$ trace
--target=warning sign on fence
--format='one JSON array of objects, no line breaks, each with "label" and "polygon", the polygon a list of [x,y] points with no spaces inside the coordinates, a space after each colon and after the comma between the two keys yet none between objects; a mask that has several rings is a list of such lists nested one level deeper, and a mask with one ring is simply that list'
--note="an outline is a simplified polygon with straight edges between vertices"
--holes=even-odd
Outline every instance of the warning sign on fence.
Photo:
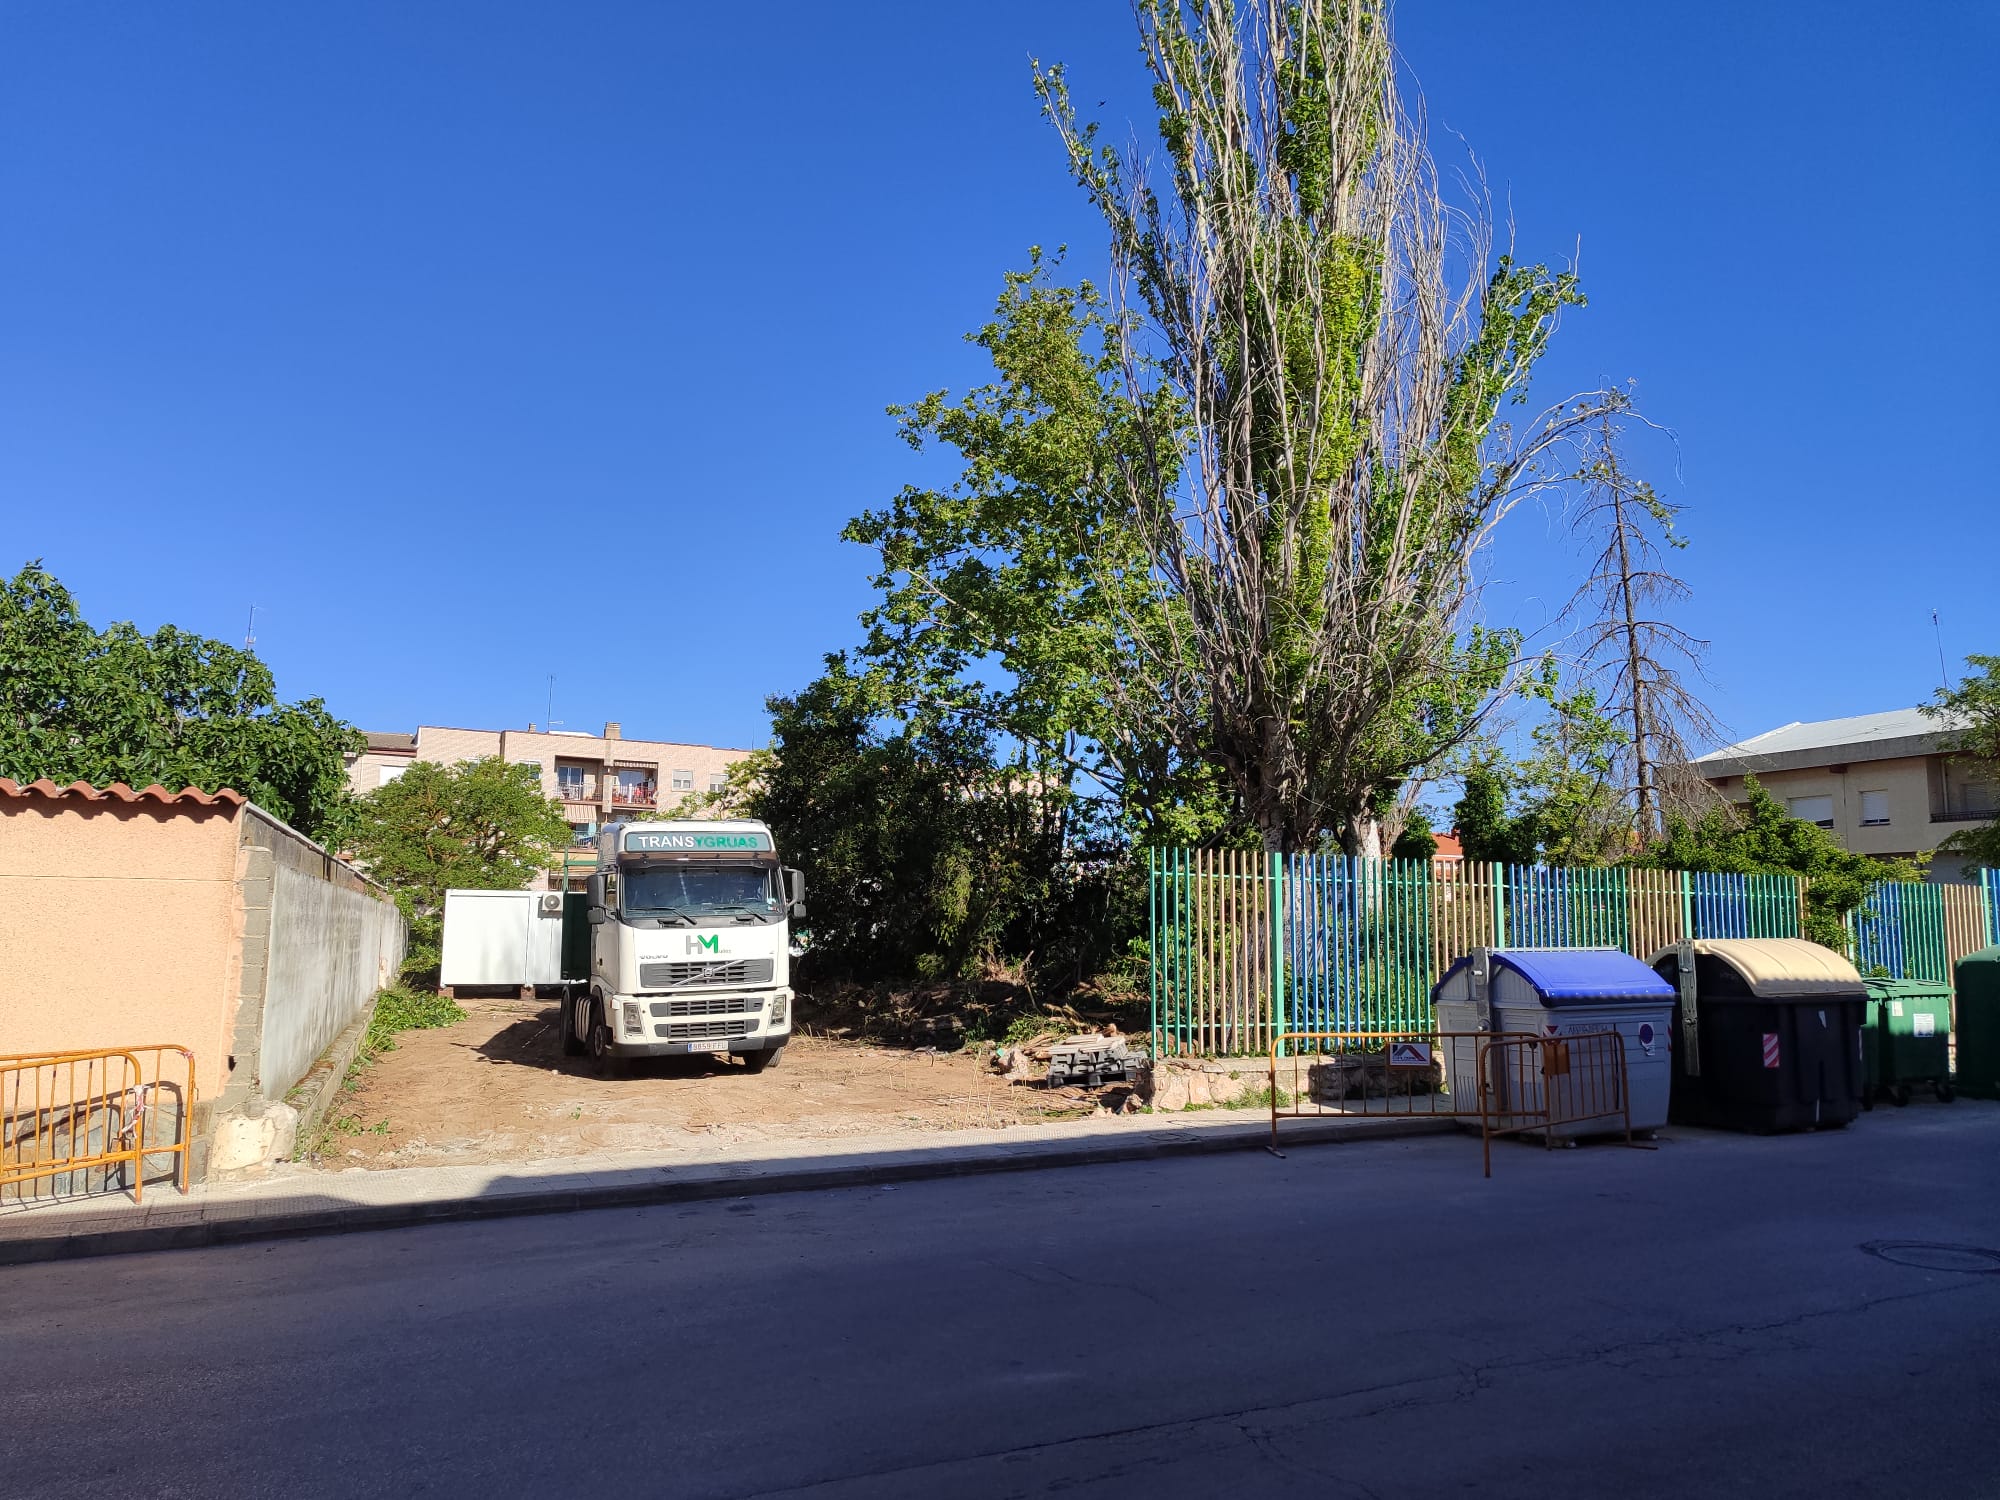
[{"label": "warning sign on fence", "polygon": [[1429,1068],[1432,1064],[1432,1048],[1430,1044],[1411,1042],[1395,1042],[1390,1044],[1388,1051],[1387,1065],[1392,1068]]}]

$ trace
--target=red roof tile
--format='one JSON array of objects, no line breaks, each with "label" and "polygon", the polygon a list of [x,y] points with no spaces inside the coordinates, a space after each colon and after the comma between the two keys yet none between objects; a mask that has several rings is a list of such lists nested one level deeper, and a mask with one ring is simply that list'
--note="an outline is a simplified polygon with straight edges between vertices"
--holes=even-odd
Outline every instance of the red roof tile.
[{"label": "red roof tile", "polygon": [[24,785],[0,776],[0,797],[15,798],[39,797],[57,801],[73,798],[89,801],[115,800],[129,804],[150,801],[170,806],[184,804],[206,807],[221,805],[233,807],[242,805],[249,800],[236,790],[225,788],[212,795],[193,787],[174,793],[156,783],[137,791],[120,781],[99,789],[84,781],[77,781],[64,788],[45,778]]}]

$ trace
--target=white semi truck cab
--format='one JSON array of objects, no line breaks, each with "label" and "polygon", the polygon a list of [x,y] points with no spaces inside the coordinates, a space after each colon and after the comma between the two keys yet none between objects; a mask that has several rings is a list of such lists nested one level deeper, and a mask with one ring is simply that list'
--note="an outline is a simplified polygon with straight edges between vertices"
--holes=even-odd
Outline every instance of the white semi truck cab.
[{"label": "white semi truck cab", "polygon": [[569,1055],[592,1054],[598,1058],[714,1054],[739,1054],[752,1072],[776,1064],[792,1032],[791,921],[805,915],[803,876],[781,865],[769,828],[751,819],[616,822],[599,833],[597,872],[589,878],[583,915],[589,925],[589,977],[566,988],[563,1004],[563,1051]]}]

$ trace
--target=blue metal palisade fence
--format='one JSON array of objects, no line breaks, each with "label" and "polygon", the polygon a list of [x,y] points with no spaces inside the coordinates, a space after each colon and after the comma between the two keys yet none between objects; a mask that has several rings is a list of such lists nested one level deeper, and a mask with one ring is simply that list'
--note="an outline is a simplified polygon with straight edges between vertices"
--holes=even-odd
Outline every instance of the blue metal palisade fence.
[{"label": "blue metal palisade fence", "polygon": [[[1372,860],[1335,855],[1276,855],[1259,851],[1167,849],[1148,851],[1152,1028],[1155,1054],[1249,1055],[1265,1052],[1282,1031],[1415,1030],[1430,1025],[1430,989],[1451,960],[1477,946],[1610,946],[1644,958],[1683,938],[1792,937],[1802,932],[1803,889],[1788,876]],[[2000,939],[2000,882],[1989,871],[1979,886],[1882,885],[1851,924],[1856,960],[1865,973],[1878,965],[1899,976],[1950,979],[1951,966],[1962,954]]]}]

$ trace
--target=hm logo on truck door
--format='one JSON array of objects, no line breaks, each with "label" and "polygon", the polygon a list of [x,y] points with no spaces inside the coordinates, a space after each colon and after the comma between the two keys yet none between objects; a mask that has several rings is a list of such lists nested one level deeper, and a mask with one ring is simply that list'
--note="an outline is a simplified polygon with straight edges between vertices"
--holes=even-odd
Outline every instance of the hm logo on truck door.
[{"label": "hm logo on truck door", "polygon": [[691,955],[706,952],[719,955],[719,934],[705,936],[691,935],[686,938],[686,952]]}]

